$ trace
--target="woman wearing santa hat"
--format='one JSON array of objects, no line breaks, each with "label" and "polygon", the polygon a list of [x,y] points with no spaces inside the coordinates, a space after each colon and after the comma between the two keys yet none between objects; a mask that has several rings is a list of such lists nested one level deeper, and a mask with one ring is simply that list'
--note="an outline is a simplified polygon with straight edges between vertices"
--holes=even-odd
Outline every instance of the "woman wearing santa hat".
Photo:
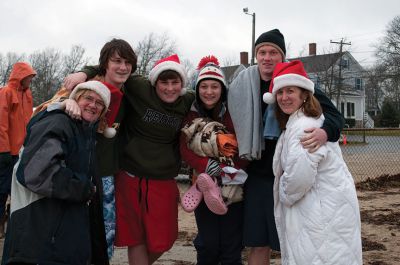
[{"label": "woman wearing santa hat", "polygon": [[[93,250],[95,254],[92,260],[92,264],[107,264],[113,253],[113,246],[115,235],[115,217],[114,176],[118,167],[118,157],[116,154],[116,143],[117,139],[116,134],[119,129],[119,125],[124,113],[122,88],[125,82],[136,69],[137,65],[137,57],[129,43],[124,40],[114,38],[105,44],[100,51],[99,62],[99,73],[92,79],[100,81],[108,88],[111,94],[111,99],[109,109],[99,122],[96,147],[96,174],[95,183],[98,191],[92,201],[91,206],[91,222]],[[69,99],[70,90],[63,87],[56,94],[53,98],[37,107],[34,114],[44,110],[51,111],[55,109],[64,109],[67,114],[73,118],[81,119],[81,110],[74,99]]]},{"label": "woman wearing santa hat", "polygon": [[106,114],[110,103],[110,91],[103,83],[96,81],[88,81],[77,86],[69,97],[77,102],[81,112],[81,121],[71,118],[61,110],[49,111],[42,111],[31,119],[27,127],[27,136],[12,178],[11,207],[6,239],[3,255],[3,264],[91,264],[91,235],[89,219],[89,206],[96,191],[93,181],[93,177],[95,173],[94,159],[96,131],[99,119]]},{"label": "woman wearing santa hat", "polygon": [[358,201],[353,179],[343,159],[338,142],[328,142],[312,153],[308,152],[301,146],[300,139],[304,133],[305,128],[322,126],[324,119],[320,104],[314,96],[314,83],[308,78],[301,61],[296,60],[288,63],[278,63],[273,73],[269,93],[264,94],[264,101],[270,103],[277,100],[276,114],[282,133],[277,143],[273,161],[273,170],[276,177],[274,184],[274,208],[277,231],[279,236],[282,264],[362,264],[361,227]]}]

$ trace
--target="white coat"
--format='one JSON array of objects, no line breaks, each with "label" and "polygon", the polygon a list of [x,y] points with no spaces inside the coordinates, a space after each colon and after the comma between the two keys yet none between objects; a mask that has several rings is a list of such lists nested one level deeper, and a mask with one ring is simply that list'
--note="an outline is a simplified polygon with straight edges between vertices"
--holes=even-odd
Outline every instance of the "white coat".
[{"label": "white coat", "polygon": [[273,164],[274,173],[276,177],[274,185],[275,219],[280,242],[282,262],[283,265],[301,265],[320,264],[349,265],[362,264],[361,225],[359,208],[354,181],[343,159],[340,148],[338,143],[327,142],[314,153],[310,153],[300,145],[300,137],[304,135],[304,129],[312,127],[320,127],[324,120],[323,114],[319,119],[307,117],[299,110],[290,116],[286,130],[281,134],[276,147]]}]

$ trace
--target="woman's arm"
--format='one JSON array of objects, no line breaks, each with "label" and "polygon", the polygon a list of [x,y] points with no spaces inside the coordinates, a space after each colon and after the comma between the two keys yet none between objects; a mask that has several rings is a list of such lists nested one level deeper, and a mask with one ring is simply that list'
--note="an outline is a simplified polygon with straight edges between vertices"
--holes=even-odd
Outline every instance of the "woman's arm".
[{"label": "woman's arm", "polygon": [[290,206],[294,204],[304,196],[311,188],[314,184],[317,173],[318,165],[322,159],[326,156],[327,152],[326,146],[321,146],[315,153],[310,153],[302,147],[300,140],[301,134],[305,127],[300,128],[291,128],[286,131],[284,139],[284,146],[286,146],[288,151],[286,156],[283,171],[284,172],[280,178],[279,183],[279,195],[280,199],[286,206]]},{"label": "woman's arm", "polygon": [[[205,172],[207,165],[208,161],[208,157],[203,157],[196,154],[189,148],[188,149],[186,136],[185,134],[181,132],[179,141],[181,157],[188,165],[194,169],[199,173]],[[184,119],[182,124],[182,128],[191,122],[193,119],[189,113]]]}]

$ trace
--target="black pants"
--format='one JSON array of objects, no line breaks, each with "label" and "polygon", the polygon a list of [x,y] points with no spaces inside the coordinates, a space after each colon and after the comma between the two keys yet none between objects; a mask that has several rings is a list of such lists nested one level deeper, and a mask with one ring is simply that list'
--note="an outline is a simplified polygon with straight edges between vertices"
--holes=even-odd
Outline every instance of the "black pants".
[{"label": "black pants", "polygon": [[242,242],[243,224],[243,202],[239,202],[229,205],[228,212],[224,215],[217,215],[210,211],[203,200],[195,211],[196,222],[198,229],[198,233],[194,241],[194,245],[197,251],[197,265],[211,265],[215,264],[228,265],[242,265],[242,259],[241,255],[243,248]]},{"label": "black pants", "polygon": [[11,187],[11,182],[13,170],[13,168],[19,157],[18,155],[14,155],[13,157],[12,155],[12,162],[7,166],[3,168],[0,168],[0,218],[4,217],[6,213],[6,204],[9,193],[10,195]]}]

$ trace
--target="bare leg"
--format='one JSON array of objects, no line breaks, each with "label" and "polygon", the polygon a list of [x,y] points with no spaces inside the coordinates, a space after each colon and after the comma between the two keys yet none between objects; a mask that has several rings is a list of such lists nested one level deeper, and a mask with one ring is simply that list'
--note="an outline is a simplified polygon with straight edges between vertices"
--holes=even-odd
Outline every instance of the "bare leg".
[{"label": "bare leg", "polygon": [[129,247],[128,248],[128,257],[129,265],[149,265],[149,257],[147,251],[147,249],[145,245],[137,245],[139,246]]},{"label": "bare leg", "polygon": [[163,253],[163,252],[161,253],[148,253],[149,259],[149,264],[152,264],[160,258]]},{"label": "bare leg", "polygon": [[268,247],[251,247],[250,250],[248,258],[248,264],[251,265],[270,265],[270,257],[271,249]]},{"label": "bare leg", "polygon": [[133,247],[128,247],[128,257],[129,265],[150,265],[154,263],[163,253],[148,253],[146,245],[141,245]]}]

